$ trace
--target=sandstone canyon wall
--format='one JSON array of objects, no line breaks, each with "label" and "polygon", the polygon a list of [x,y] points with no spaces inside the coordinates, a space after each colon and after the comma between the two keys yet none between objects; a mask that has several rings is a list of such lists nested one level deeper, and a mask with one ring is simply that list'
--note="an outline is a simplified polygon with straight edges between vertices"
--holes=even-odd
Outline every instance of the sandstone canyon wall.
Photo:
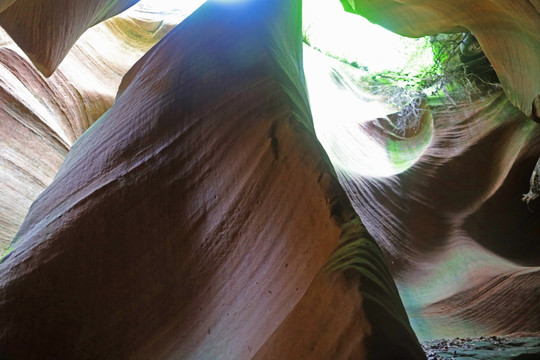
[{"label": "sandstone canyon wall", "polygon": [[[301,1],[257,1],[231,5],[207,3],[159,42],[123,77],[114,105],[73,144],[52,184],[34,202],[14,240],[11,251],[0,261],[0,353],[11,358],[203,358],[228,359],[323,358],[418,359],[425,358],[410,325],[381,251],[360,222],[314,132],[302,67],[301,30]],[[33,62],[47,75],[69,46],[63,42],[48,57],[32,56]],[[75,33],[92,23],[73,15]],[[1,24],[19,23],[5,14]]]},{"label": "sandstone canyon wall", "polygon": [[46,78],[35,69],[26,56],[0,28],[0,70],[1,74],[0,103],[3,110],[0,114],[0,209],[0,247],[3,251],[13,239],[32,202],[50,184],[73,143],[113,104],[120,81],[129,68],[152,46],[171,29],[171,25],[161,20],[157,21],[148,16],[143,19],[126,15],[106,21],[88,30],[73,48],[60,67],[50,78]]},{"label": "sandstone canyon wall", "polygon": [[[423,338],[501,334],[526,331],[534,333],[540,331],[539,305],[540,272],[540,233],[538,204],[533,204],[530,209],[520,201],[520,195],[528,192],[530,178],[540,154],[540,137],[538,104],[540,93],[540,16],[538,3],[534,1],[503,2],[499,1],[478,1],[470,2],[341,0],[347,10],[361,15],[398,33],[410,36],[422,36],[441,32],[472,31],[478,39],[501,81],[505,96],[499,93],[485,94],[471,103],[432,108],[435,127],[433,137],[415,164],[405,172],[384,178],[367,177],[358,172],[341,169],[340,179],[367,228],[385,251],[416,331]],[[361,132],[373,134],[373,130],[365,126]]]},{"label": "sandstone canyon wall", "polygon": [[10,35],[40,71],[46,76],[50,76],[58,66],[81,35],[89,28],[123,11],[139,1],[137,0],[118,0],[114,1],[106,0],[87,1],[83,0],[46,0],[37,2],[32,0],[18,0],[13,2],[0,12],[0,24]]},{"label": "sandstone canyon wall", "polygon": [[[40,75],[10,40],[2,40],[1,184],[0,242],[12,240],[31,202],[55,179],[32,206],[8,254],[0,264],[0,354],[20,358],[231,358],[414,359],[423,357],[394,285],[394,277],[415,330],[421,338],[540,332],[538,203],[528,207],[519,199],[528,189],[530,174],[540,154],[540,132],[534,105],[539,92],[538,12],[526,10],[536,2],[486,2],[445,4],[417,1],[342,1],[346,8],[407,36],[470,29],[475,33],[500,77],[504,91],[483,94],[472,102],[454,105],[424,104],[420,126],[399,134],[391,127],[392,117],[377,117],[365,111],[350,68],[307,51],[301,54],[300,1],[263,1],[232,5],[207,3],[137,61],[171,26],[119,16],[90,29],[57,67],[85,29],[129,6],[133,1],[67,2],[34,2],[18,0],[0,15],[1,24],[46,76]],[[73,12],[52,26],[50,13]],[[309,100],[302,67],[305,62]],[[369,159],[379,158],[377,170]],[[331,101],[333,110],[320,106]]]},{"label": "sandstone canyon wall", "polygon": [[540,325],[538,303],[540,234],[538,204],[533,201],[528,207],[520,197],[528,191],[531,172],[540,154],[540,126],[513,107],[499,88],[477,95],[475,100],[457,104],[430,101],[419,113],[420,121],[412,121],[407,129],[397,128],[395,115],[377,116],[383,109],[380,98],[369,93],[361,86],[364,72],[307,48],[305,52],[305,67],[315,126],[319,137],[338,173],[340,181],[369,232],[382,247],[415,330],[421,339],[475,336],[521,332],[539,333]]}]

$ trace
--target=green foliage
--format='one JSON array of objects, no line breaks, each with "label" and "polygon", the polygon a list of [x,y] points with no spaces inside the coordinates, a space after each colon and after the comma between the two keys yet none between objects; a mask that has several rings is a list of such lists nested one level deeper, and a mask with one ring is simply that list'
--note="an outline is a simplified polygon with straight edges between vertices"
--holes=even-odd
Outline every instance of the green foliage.
[{"label": "green foliage", "polygon": [[309,30],[310,27],[306,27],[308,28],[304,28],[302,32],[303,42],[304,43],[308,45],[308,46],[312,46],[311,43],[310,37]]},{"label": "green foliage", "polygon": [[[463,41],[465,34],[440,34],[424,39],[419,44],[415,52],[412,52],[408,63],[404,68],[397,70],[388,70],[372,74],[365,78],[368,87],[377,94],[388,96],[389,100],[399,107],[418,97],[429,97],[443,99],[447,102],[454,105],[458,102],[471,100],[482,92],[490,89],[498,84],[488,82],[473,73],[468,73],[459,56],[460,45]],[[431,53],[431,62],[419,61],[428,49]]]},{"label": "green foliage", "polygon": [[[396,102],[396,105],[402,106],[403,102],[408,103],[413,98],[424,95],[425,96],[434,95],[445,82],[444,80],[449,62],[455,55],[455,50],[440,46],[438,42],[433,42],[433,38],[421,38],[415,43],[411,43],[412,50],[409,54],[409,59],[406,65],[400,69],[385,70],[380,72],[369,74],[365,79],[368,88],[378,94],[388,96]],[[398,96],[390,96],[395,92]],[[426,62],[426,55],[428,58]]]},{"label": "green foliage", "polygon": [[[420,105],[428,100],[441,106],[455,106],[458,102],[470,101],[500,86],[495,83],[491,83],[472,73],[468,73],[459,56],[460,46],[466,34],[441,34],[421,39],[411,45],[416,47],[410,53],[410,57],[406,66],[397,70],[387,70],[366,75],[363,80],[368,91],[386,98],[388,102],[401,110],[398,114],[400,121],[396,125],[403,130],[408,127],[415,126],[421,112]],[[426,55],[432,57],[426,62]]]},{"label": "green foliage", "polygon": [[[389,105],[399,110],[397,127],[398,131],[418,125],[418,121],[422,112],[420,104],[435,103],[439,106],[453,106],[460,102],[470,101],[500,86],[494,82],[490,82],[468,70],[460,57],[460,45],[464,41],[466,34],[457,34],[444,34],[416,39],[402,38],[407,60],[405,64],[397,68],[383,70],[374,72],[356,61],[351,61],[342,56],[337,56],[328,51],[324,52],[328,56],[356,68],[363,70],[366,74],[360,78],[358,85],[369,93],[383,97]],[[304,42],[319,52],[323,51],[312,45],[307,28],[304,33]],[[372,48],[365,51],[377,51]]]}]

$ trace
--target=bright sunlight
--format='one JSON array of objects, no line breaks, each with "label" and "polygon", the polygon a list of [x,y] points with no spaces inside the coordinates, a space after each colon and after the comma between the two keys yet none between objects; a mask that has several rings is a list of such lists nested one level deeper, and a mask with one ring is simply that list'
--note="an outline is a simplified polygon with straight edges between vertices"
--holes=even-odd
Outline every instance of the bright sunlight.
[{"label": "bright sunlight", "polygon": [[[403,104],[397,104],[388,97],[376,96],[368,90],[362,91],[357,87],[364,80],[358,80],[358,74],[365,74],[365,78],[378,78],[384,72],[398,74],[397,78],[414,79],[420,78],[425,70],[433,67],[433,53],[428,39],[411,39],[402,37],[368,21],[360,16],[346,13],[338,0],[303,0],[303,39],[312,49],[306,48],[304,54],[306,75],[314,124],[319,141],[324,146],[334,165],[347,173],[354,173],[365,176],[390,176],[408,169],[417,160],[431,140],[431,128],[429,118],[425,118],[424,125],[413,140],[415,146],[397,136],[395,141],[383,143],[375,141],[370,133],[362,129],[375,119],[382,118],[399,110]],[[203,4],[205,0],[142,0],[138,6],[146,11],[165,16],[180,15],[185,18]],[[399,88],[404,89],[412,85],[399,80],[389,84],[382,82],[382,86],[394,91]],[[335,82],[335,76],[344,76],[340,83],[349,82],[349,87]],[[356,69],[339,67],[338,62],[352,64]],[[223,2],[230,1],[259,1],[255,0],[210,0]],[[402,100],[398,93],[397,103]]]}]

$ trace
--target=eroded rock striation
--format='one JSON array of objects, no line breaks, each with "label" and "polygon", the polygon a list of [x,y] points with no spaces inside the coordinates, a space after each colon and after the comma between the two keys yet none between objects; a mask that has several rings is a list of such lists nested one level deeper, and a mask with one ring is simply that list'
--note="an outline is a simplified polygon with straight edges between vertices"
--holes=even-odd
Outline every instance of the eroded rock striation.
[{"label": "eroded rock striation", "polygon": [[333,119],[325,106],[312,105],[315,124],[321,141],[336,168],[340,181],[367,229],[381,245],[397,283],[415,330],[422,339],[444,338],[540,331],[539,298],[540,233],[538,204],[532,201],[528,207],[520,199],[529,188],[530,174],[540,153],[540,126],[511,105],[502,91],[496,89],[469,102],[459,104],[430,102],[418,113],[421,118],[411,122],[408,129],[399,128],[393,115],[370,119],[368,115],[353,110],[373,108],[381,99],[366,96],[358,82],[358,70],[332,59],[317,62],[314,57],[324,57],[321,53],[307,52],[311,65],[305,64],[311,99],[322,103],[330,99],[333,105],[347,108],[342,119]]},{"label": "eroded rock striation", "polygon": [[11,2],[12,4],[0,12],[0,26],[8,32],[18,45],[28,56],[37,68],[47,77],[52,74],[65,57],[71,48],[83,33],[91,27],[123,11],[139,1],[137,0],[99,0],[95,1],[77,0],[46,0],[37,2],[32,0],[17,0]]},{"label": "eroded rock striation", "polygon": [[[504,334],[508,331],[540,331],[540,322],[537,316],[539,280],[537,276],[527,277],[512,275],[516,273],[538,273],[540,229],[538,225],[539,210],[533,204],[530,211],[521,200],[521,193],[528,189],[530,172],[540,151],[540,130],[537,124],[528,119],[510,105],[502,94],[475,104],[449,111],[433,111],[435,125],[434,138],[418,162],[405,172],[391,177],[378,179],[362,177],[349,172],[343,172],[340,178],[369,232],[374,235],[384,249],[416,330],[422,338],[434,338],[496,334]],[[433,312],[434,304],[447,298],[445,311]],[[512,282],[496,280],[512,276]],[[502,304],[506,304],[502,318]],[[480,289],[491,288],[487,293]]]},{"label": "eroded rock striation", "polygon": [[[540,331],[538,203],[523,204],[519,197],[528,191],[530,175],[540,154],[540,133],[535,105],[538,101],[538,12],[534,2],[486,2],[442,4],[422,1],[342,1],[347,8],[404,35],[415,36],[443,31],[473,30],[500,77],[504,90],[487,93],[466,104],[422,103],[419,122],[399,133],[393,127],[397,114],[375,116],[363,106],[379,100],[360,93],[343,64],[333,66],[308,50],[304,60],[301,45],[301,0],[264,0],[231,4],[208,2],[137,61],[172,25],[121,16],[95,26],[67,53],[81,34],[93,25],[125,9],[136,1],[16,1],[0,2],[0,23],[24,50],[1,37],[0,190],[0,241],[15,239],[0,266],[0,355],[17,359],[66,358],[222,358],[420,359],[425,358],[410,324],[422,339]],[[328,112],[321,103],[329,102],[342,111]],[[16,235],[27,209],[41,191]],[[302,66],[305,59],[309,98]]]},{"label": "eroded rock striation", "polygon": [[171,29],[170,24],[149,18],[141,19],[128,14],[111,19],[92,28],[79,40],[55,74],[48,78],[39,73],[24,54],[4,32],[0,32],[0,102],[2,110],[0,116],[0,253],[9,245],[21,224],[31,204],[52,180],[65,158],[70,147],[113,103],[119,85],[124,74],[145,52]]},{"label": "eroded rock striation", "polygon": [[[0,342],[3,354],[16,358],[209,358],[224,359],[298,357],[405,359],[424,359],[378,245],[368,235],[337,180],[336,174],[315,136],[302,72],[301,23],[301,1],[265,1],[230,4],[206,3],[138,61],[124,77],[113,106],[75,142],[51,185],[35,201],[13,242],[13,250],[0,262]],[[297,321],[311,323],[309,328],[299,327]]]}]

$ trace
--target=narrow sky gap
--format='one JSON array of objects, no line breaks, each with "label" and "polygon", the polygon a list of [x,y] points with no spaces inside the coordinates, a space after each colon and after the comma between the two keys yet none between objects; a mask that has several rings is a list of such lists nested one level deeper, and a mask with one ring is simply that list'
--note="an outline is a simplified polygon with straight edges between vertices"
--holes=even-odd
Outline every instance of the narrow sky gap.
[{"label": "narrow sky gap", "polygon": [[[414,152],[406,151],[397,159],[386,145],[373,140],[370,135],[358,126],[363,123],[398,111],[380,98],[373,98],[367,93],[359,98],[349,91],[332,82],[331,62],[335,60],[305,49],[304,59],[310,58],[305,66],[314,124],[319,140],[328,153],[334,165],[344,171],[365,176],[390,176],[403,171],[410,167],[418,158],[429,141],[429,134],[426,134],[423,146]],[[433,63],[433,56],[430,47],[426,46],[426,39],[411,39],[402,37],[368,21],[360,16],[344,12],[340,1],[303,0],[303,31],[311,46],[321,52],[350,63],[355,62],[368,73],[376,73],[386,70],[414,73]],[[203,4],[206,0],[143,0],[137,5],[141,9],[166,17],[174,14],[183,14],[187,16]],[[253,1],[258,0],[211,0],[224,2]],[[401,150],[408,148],[398,144]]]},{"label": "narrow sky gap", "polygon": [[[360,65],[368,67],[369,71],[398,70],[411,66],[411,59],[418,67],[431,63],[433,58],[429,52],[418,53],[418,48],[422,39],[410,39],[402,37],[368,21],[360,16],[346,13],[339,1],[303,0],[303,22],[304,32],[310,39],[312,46],[319,48],[323,52],[327,52],[335,56],[347,59],[349,61],[355,61]],[[138,6],[165,14],[176,11],[190,13],[196,10],[206,0],[141,0]],[[256,1],[254,0],[218,0],[223,2],[228,1]]]}]

